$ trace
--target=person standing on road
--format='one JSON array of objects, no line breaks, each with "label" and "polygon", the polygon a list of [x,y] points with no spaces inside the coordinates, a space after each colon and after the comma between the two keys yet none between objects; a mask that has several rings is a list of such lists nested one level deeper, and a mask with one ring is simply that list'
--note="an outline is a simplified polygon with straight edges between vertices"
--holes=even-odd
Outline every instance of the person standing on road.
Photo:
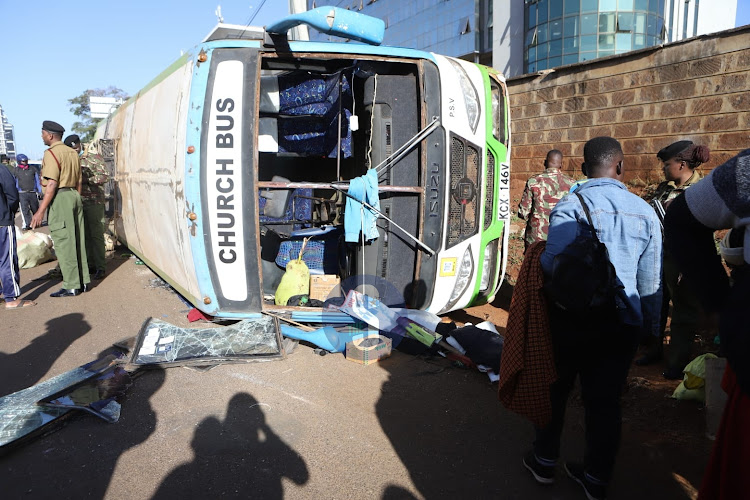
[{"label": "person standing on road", "polygon": [[6,309],[17,309],[36,305],[33,301],[20,299],[20,274],[16,249],[16,237],[14,220],[16,211],[19,205],[19,195],[13,175],[5,168],[0,168],[0,281]]},{"label": "person standing on road", "polygon": [[[550,388],[552,415],[550,424],[543,428],[537,428],[533,448],[522,461],[540,484],[551,484],[554,480],[567,401],[576,379],[580,377],[585,416],[586,447],[582,465],[567,461],[565,468],[567,475],[583,487],[589,499],[604,498],[612,475],[621,435],[621,393],[640,337],[643,333],[656,334],[659,327],[661,296],[662,236],[659,221],[655,212],[645,201],[630,192],[622,182],[624,175],[623,153],[619,142],[611,137],[597,137],[585,143],[582,170],[590,179],[576,190],[584,199],[590,211],[598,238],[607,248],[611,262],[624,289],[610,305],[591,312],[588,317],[581,317],[560,308],[550,300],[549,311],[551,338],[558,379]],[[541,267],[546,277],[551,276],[554,258],[579,236],[589,231],[587,217],[577,196],[569,196],[560,201],[551,212],[549,234],[545,250],[541,257]]]},{"label": "person standing on road", "polygon": [[42,191],[40,179],[40,173],[37,168],[29,165],[27,155],[20,154],[16,156],[17,164],[14,173],[20,198],[20,208],[23,226],[22,229],[27,230],[31,229],[31,219],[38,209]]},{"label": "person standing on road", "polygon": [[83,148],[79,136],[74,134],[65,138],[64,143],[79,153],[82,178],[82,187],[81,194],[84,220],[85,224],[86,253],[89,263],[89,272],[94,280],[100,280],[104,278],[106,270],[106,256],[104,236],[104,225],[102,221],[105,215],[105,201],[104,184],[109,178],[104,159],[101,155],[89,151],[82,154]]},{"label": "person standing on road", "polygon": [[535,175],[528,179],[518,208],[518,217],[527,221],[524,238],[526,249],[536,241],[543,241],[547,239],[550,212],[561,198],[568,193],[575,180],[563,173],[562,168],[563,155],[559,150],[553,149],[548,152],[544,163],[545,169],[543,173]]},{"label": "person standing on road", "polygon": [[76,152],[62,143],[63,127],[54,121],[43,121],[41,137],[48,148],[44,154],[42,166],[42,182],[44,189],[44,196],[39,208],[32,218],[32,228],[40,227],[45,212],[49,206],[48,224],[63,278],[63,288],[51,294],[52,297],[65,297],[78,295],[86,291],[90,280],[88,269],[85,244],[83,210],[80,194],[82,181],[79,160]]},{"label": "person standing on road", "polygon": [[[647,365],[659,360],[662,356],[662,334],[665,327],[669,301],[672,302],[669,355],[663,376],[670,380],[682,380],[683,370],[692,358],[692,346],[701,313],[701,306],[693,291],[682,282],[674,259],[669,251],[665,248],[663,266],[665,290],[662,311],[662,326],[659,337],[651,337],[649,348],[645,355],[635,362],[639,365]],[[706,146],[696,145],[692,141],[682,140],[669,145],[658,152],[657,157],[663,164],[664,175],[666,180],[659,185],[653,195],[645,197],[655,209],[662,220],[666,210],[674,199],[702,178],[696,168],[710,159],[710,151]]]}]

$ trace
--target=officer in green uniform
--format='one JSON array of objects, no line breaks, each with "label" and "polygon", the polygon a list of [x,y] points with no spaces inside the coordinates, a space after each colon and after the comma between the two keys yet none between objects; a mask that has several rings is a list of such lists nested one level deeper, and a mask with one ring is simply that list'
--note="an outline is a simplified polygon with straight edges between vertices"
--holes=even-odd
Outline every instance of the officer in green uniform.
[{"label": "officer in green uniform", "polygon": [[81,194],[85,227],[86,253],[89,263],[89,270],[94,280],[104,279],[106,266],[105,254],[104,227],[103,221],[105,212],[105,201],[104,184],[109,178],[104,159],[101,155],[97,154],[90,150],[81,155],[82,145],[78,135],[73,134],[65,138],[64,143],[76,151],[80,155],[80,164],[82,176],[82,187]]},{"label": "officer in green uniform", "polygon": [[[663,374],[665,378],[673,380],[683,379],[683,368],[691,361],[692,348],[701,312],[700,304],[693,292],[682,282],[680,273],[673,256],[665,250],[663,261],[663,271],[664,283],[668,292],[665,296],[665,300],[672,300],[672,311],[670,327],[670,344],[666,370]],[[710,151],[706,146],[696,145],[691,141],[682,140],[674,143],[660,150],[656,155],[662,163],[666,180],[659,185],[654,193],[643,196],[655,209],[661,220],[670,203],[678,196],[701,179],[700,173],[694,169],[710,159]],[[660,337],[649,348],[646,354],[635,362],[640,365],[650,364],[660,358],[662,342]],[[668,308],[663,306],[662,314],[666,315]]]},{"label": "officer in green uniform", "polygon": [[86,254],[83,212],[80,194],[82,179],[78,155],[74,150],[63,144],[61,140],[64,128],[56,122],[44,120],[41,134],[45,145],[49,147],[44,154],[41,173],[44,196],[37,212],[33,215],[31,223],[32,229],[41,226],[45,211],[49,208],[48,224],[63,277],[63,288],[51,294],[52,297],[76,296],[86,291],[90,282]]}]

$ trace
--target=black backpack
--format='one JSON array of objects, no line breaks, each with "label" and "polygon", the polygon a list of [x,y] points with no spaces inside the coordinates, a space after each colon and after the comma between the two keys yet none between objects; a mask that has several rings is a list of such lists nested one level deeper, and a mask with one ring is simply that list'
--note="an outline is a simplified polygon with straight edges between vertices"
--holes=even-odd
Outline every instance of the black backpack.
[{"label": "black backpack", "polygon": [[588,230],[578,237],[559,254],[554,257],[551,274],[546,277],[544,287],[547,297],[559,307],[572,313],[581,314],[608,308],[614,308],[615,304],[614,298],[624,286],[617,277],[615,269],[610,260],[606,246],[599,240],[588,208],[580,194],[574,193],[579,199],[588,220]]}]

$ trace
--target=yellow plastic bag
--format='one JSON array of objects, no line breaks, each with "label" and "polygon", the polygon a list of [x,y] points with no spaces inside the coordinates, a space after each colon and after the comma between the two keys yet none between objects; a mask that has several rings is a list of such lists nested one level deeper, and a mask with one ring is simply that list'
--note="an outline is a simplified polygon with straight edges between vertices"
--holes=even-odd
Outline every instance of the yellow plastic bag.
[{"label": "yellow plastic bag", "polygon": [[308,239],[305,238],[301,249],[298,258],[287,263],[286,270],[276,291],[275,300],[275,305],[286,305],[291,297],[298,295],[309,295],[310,275],[309,269],[302,259],[302,256]]},{"label": "yellow plastic bag", "polygon": [[685,375],[683,380],[673,393],[672,397],[676,399],[693,400],[705,402],[705,387],[706,365],[706,359],[712,359],[717,357],[711,353],[707,353],[697,357],[688,364],[684,370]]}]

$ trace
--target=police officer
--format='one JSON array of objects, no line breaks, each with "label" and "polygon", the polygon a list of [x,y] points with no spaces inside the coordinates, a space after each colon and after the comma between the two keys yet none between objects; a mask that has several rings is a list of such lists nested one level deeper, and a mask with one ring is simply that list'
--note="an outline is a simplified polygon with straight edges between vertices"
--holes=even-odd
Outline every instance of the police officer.
[{"label": "police officer", "polygon": [[93,273],[92,278],[97,281],[105,277],[105,255],[104,226],[102,222],[105,212],[105,201],[104,184],[109,178],[104,159],[101,155],[89,151],[82,155],[82,145],[78,135],[72,134],[65,138],[64,143],[79,153],[82,178],[82,187],[81,194],[85,227],[86,252],[89,263],[89,272]]},{"label": "police officer", "polygon": [[48,224],[63,277],[63,288],[51,294],[52,297],[65,297],[78,295],[86,291],[90,280],[86,254],[83,212],[80,194],[82,179],[78,155],[74,150],[63,144],[61,140],[64,129],[59,123],[44,120],[41,134],[44,144],[49,147],[44,154],[42,165],[42,184],[44,188],[44,196],[39,208],[32,218],[31,227],[35,228],[41,225],[44,213],[49,207]]},{"label": "police officer", "polygon": [[[662,336],[666,323],[666,316],[668,312],[668,299],[672,301],[672,311],[670,327],[670,350],[666,368],[662,375],[668,380],[682,380],[683,370],[692,358],[693,339],[697,331],[701,310],[700,304],[695,294],[681,279],[681,274],[670,251],[665,251],[663,261],[664,283],[667,289],[662,310]],[[653,195],[644,196],[662,217],[670,203],[691,186],[697,183],[702,178],[696,168],[710,159],[710,152],[707,146],[695,145],[692,141],[682,140],[671,144],[658,152],[657,157],[663,164],[664,175],[666,180],[659,185]],[[661,359],[662,338],[649,339],[650,344],[646,354],[637,360],[635,364],[644,365]]]}]

